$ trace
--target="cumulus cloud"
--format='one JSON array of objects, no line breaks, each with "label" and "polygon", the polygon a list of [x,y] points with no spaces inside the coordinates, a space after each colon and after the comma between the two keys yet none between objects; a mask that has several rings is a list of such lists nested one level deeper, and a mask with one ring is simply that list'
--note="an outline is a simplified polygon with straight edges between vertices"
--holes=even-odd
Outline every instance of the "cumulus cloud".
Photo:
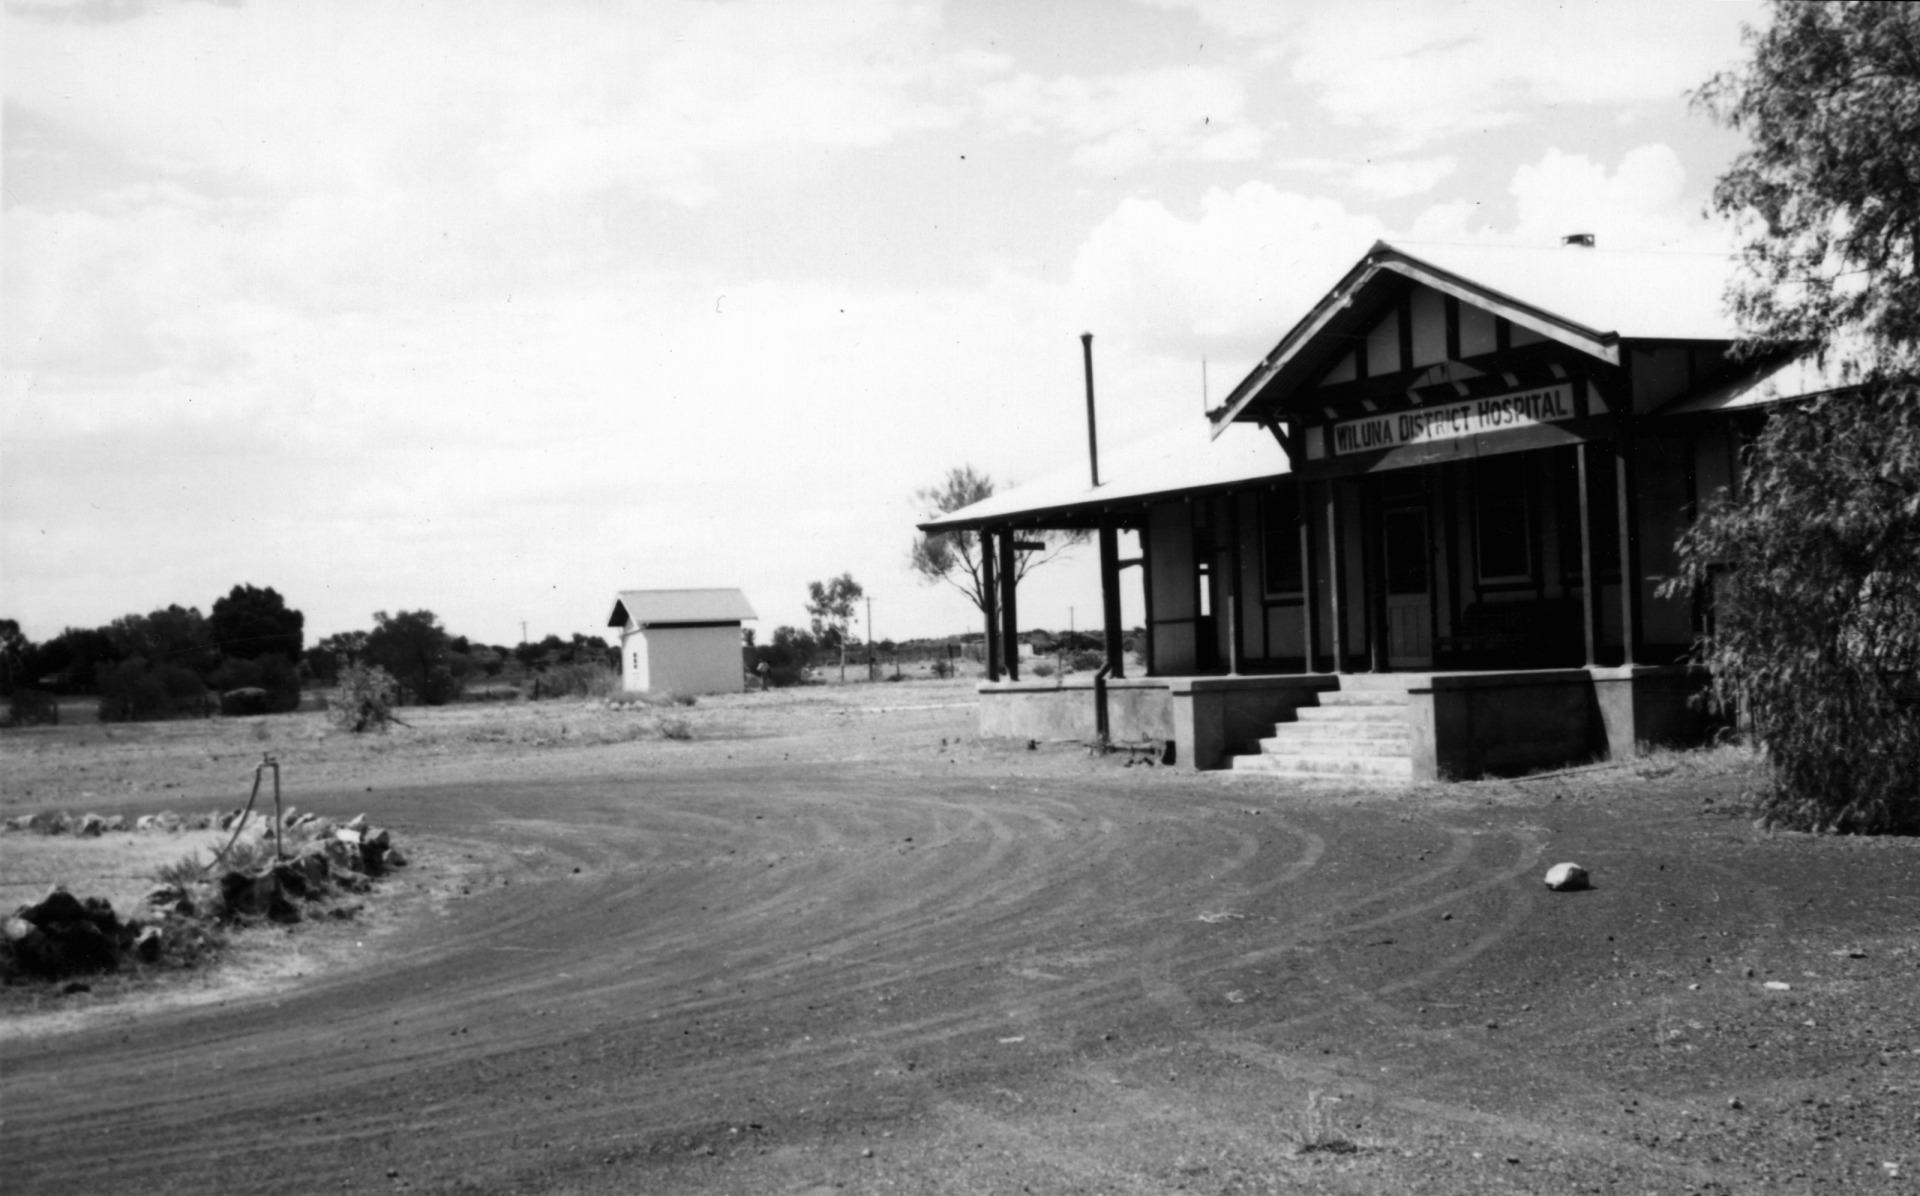
[{"label": "cumulus cloud", "polygon": [[1256,181],[1232,190],[1210,189],[1193,217],[1182,217],[1157,200],[1127,199],[1091,231],[1075,258],[1070,284],[1076,311],[1087,322],[1143,343],[1183,347],[1197,357],[1199,345],[1212,341],[1241,348],[1274,340],[1384,231],[1377,218],[1348,210],[1336,200],[1283,191]]},{"label": "cumulus cloud", "polygon": [[1543,245],[1575,232],[1593,233],[1604,247],[1627,249],[1725,252],[1729,245],[1726,227],[1707,220],[1687,190],[1687,173],[1677,154],[1665,144],[1652,144],[1627,151],[1615,167],[1551,147],[1536,161],[1518,166],[1507,189],[1516,215],[1512,224],[1502,227],[1489,218],[1484,204],[1462,199],[1429,208],[1418,217],[1409,233],[1414,239],[1454,241],[1470,240]]}]

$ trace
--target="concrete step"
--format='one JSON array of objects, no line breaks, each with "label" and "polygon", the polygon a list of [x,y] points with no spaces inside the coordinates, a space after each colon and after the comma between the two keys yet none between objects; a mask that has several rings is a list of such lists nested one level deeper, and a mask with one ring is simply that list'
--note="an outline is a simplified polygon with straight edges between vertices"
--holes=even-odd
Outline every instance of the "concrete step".
[{"label": "concrete step", "polygon": [[1404,694],[1408,689],[1418,687],[1423,688],[1431,684],[1433,673],[1385,673],[1381,674],[1346,674],[1339,677],[1341,693],[1383,692]]},{"label": "concrete step", "polygon": [[1277,755],[1263,753],[1233,757],[1232,766],[1235,771],[1338,779],[1371,780],[1410,780],[1413,774],[1411,756],[1373,756]]},{"label": "concrete step", "polygon": [[1300,706],[1295,714],[1300,723],[1376,722],[1381,723],[1405,723],[1409,706],[1405,703],[1352,703],[1334,705]]},{"label": "concrete step", "polygon": [[1308,756],[1322,754],[1345,757],[1354,755],[1411,756],[1412,743],[1410,734],[1395,738],[1363,738],[1316,735],[1312,736],[1278,735],[1258,740],[1260,751],[1267,754]]},{"label": "concrete step", "polygon": [[1365,690],[1356,692],[1338,691],[1325,691],[1317,695],[1319,707],[1341,707],[1389,705],[1404,708],[1410,706],[1410,698],[1404,691],[1388,690]]}]

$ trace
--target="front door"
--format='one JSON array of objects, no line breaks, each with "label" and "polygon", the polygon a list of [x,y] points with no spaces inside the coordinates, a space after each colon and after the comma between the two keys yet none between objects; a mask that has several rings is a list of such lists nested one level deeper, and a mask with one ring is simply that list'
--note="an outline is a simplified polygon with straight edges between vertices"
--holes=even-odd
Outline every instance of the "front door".
[{"label": "front door", "polygon": [[1396,669],[1431,668],[1433,659],[1431,556],[1427,503],[1402,501],[1387,504],[1382,511],[1382,525],[1388,654],[1389,666]]}]

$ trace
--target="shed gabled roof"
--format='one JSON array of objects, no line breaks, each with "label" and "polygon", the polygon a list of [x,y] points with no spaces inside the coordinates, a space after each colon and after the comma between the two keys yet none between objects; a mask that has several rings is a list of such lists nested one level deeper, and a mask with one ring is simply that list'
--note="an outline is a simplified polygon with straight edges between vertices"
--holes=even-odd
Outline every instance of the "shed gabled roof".
[{"label": "shed gabled roof", "polygon": [[1735,342],[1740,334],[1722,299],[1735,263],[1719,254],[1620,251],[1570,246],[1547,248],[1477,245],[1420,245],[1410,249],[1381,240],[1311,309],[1237,387],[1212,418],[1216,434],[1234,420],[1254,418],[1246,410],[1275,385],[1283,395],[1313,382],[1348,346],[1345,339],[1375,318],[1377,305],[1412,281],[1502,316],[1516,325],[1613,364],[1619,364],[1622,340]]},{"label": "shed gabled roof", "polygon": [[668,589],[619,591],[607,626],[623,628],[631,624],[637,627],[756,620],[757,616],[740,589]]}]

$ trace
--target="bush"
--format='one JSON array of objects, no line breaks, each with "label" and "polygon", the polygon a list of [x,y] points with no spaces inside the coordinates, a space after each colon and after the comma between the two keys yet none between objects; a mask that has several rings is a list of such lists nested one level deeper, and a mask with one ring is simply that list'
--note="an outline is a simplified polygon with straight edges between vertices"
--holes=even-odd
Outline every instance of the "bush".
[{"label": "bush", "polygon": [[618,671],[600,660],[548,666],[535,677],[533,696],[543,698],[582,697],[600,699],[609,698],[621,692],[622,680]]},{"label": "bush", "polygon": [[659,727],[661,735],[667,739],[679,741],[691,741],[694,737],[691,724],[687,719],[676,717],[668,717],[660,720]]},{"label": "bush", "polygon": [[52,694],[42,690],[22,689],[14,691],[9,697],[7,726],[57,725],[59,721],[58,699]]},{"label": "bush", "polygon": [[[239,713],[258,714],[291,712],[299,708],[301,688],[298,672],[285,656],[270,654],[251,659],[226,657],[206,679],[210,688],[222,693],[222,713]],[[237,690],[258,690],[262,696],[242,700],[247,709],[238,711],[228,710],[225,695]]]},{"label": "bush", "polygon": [[100,697],[98,711],[101,722],[153,720],[185,716],[204,716],[211,712],[213,702],[199,676],[190,669],[178,664],[149,665],[142,657],[134,657],[118,663],[99,665],[96,676]]},{"label": "bush", "polygon": [[1104,653],[1094,650],[1080,650],[1072,653],[1068,659],[1070,669],[1077,672],[1093,672],[1103,667],[1106,662]]},{"label": "bush", "polygon": [[1763,806],[1770,821],[1793,828],[1857,833],[1920,832],[1920,624],[1920,387],[1832,398],[1776,412],[1746,456],[1742,494],[1712,507],[1681,540],[1681,575],[1662,590],[1670,595],[1700,585],[1712,595],[1715,625],[1702,644],[1719,704],[1745,711],[1766,751],[1773,784]]},{"label": "bush", "polygon": [[1045,662],[1036,662],[1028,670],[1032,676],[1039,678],[1052,677],[1056,671],[1053,665]]},{"label": "bush", "polygon": [[784,626],[776,629],[772,644],[756,645],[746,650],[752,657],[750,672],[757,676],[758,665],[763,662],[768,666],[767,680],[775,687],[787,687],[805,683],[808,668],[815,658],[819,646],[813,637],[790,627]]},{"label": "bush", "polygon": [[357,733],[372,731],[385,732],[392,723],[399,721],[392,712],[397,700],[399,686],[393,677],[377,665],[351,664],[342,669],[336,697],[329,707],[329,718],[339,727]]}]

